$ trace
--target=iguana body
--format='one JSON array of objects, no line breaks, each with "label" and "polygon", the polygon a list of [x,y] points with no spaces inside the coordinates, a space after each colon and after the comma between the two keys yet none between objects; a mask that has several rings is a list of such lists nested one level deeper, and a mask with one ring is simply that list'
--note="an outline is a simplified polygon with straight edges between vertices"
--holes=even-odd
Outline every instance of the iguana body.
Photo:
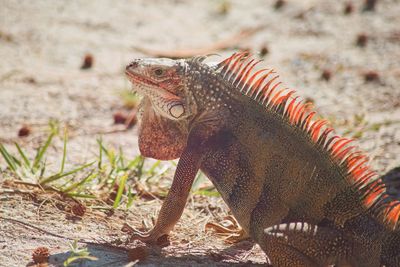
[{"label": "iguana body", "polygon": [[147,234],[134,236],[146,241],[153,241],[170,232],[182,213],[193,180],[199,169],[209,177],[246,233],[261,246],[275,266],[322,266],[330,264],[341,266],[400,266],[400,233],[398,229],[400,213],[400,202],[395,195],[387,193],[389,187],[367,166],[365,157],[353,147],[348,145],[349,140],[331,135],[331,128],[324,128],[325,120],[311,121],[315,113],[293,96],[294,91],[282,90],[273,70],[252,70],[258,62],[244,54],[235,54],[214,67],[203,63],[205,56],[186,60],[150,59],[136,60],[127,66],[127,74],[138,92],[143,95],[143,115],[139,136],[139,147],[143,155],[159,159],[169,159],[180,158],[170,191],[162,207],[155,227]]}]

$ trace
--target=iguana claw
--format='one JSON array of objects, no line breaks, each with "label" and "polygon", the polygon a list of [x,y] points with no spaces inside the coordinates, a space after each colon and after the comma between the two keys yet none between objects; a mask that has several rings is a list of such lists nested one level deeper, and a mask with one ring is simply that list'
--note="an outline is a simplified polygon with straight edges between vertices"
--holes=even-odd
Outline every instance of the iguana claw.
[{"label": "iguana claw", "polygon": [[213,229],[217,234],[222,236],[226,236],[225,241],[224,239],[225,242],[230,244],[237,243],[244,240],[249,238],[249,236],[238,223],[236,219],[232,216],[230,215],[226,217],[225,217],[223,223],[224,221],[229,224],[231,225],[225,226],[224,224],[220,223],[216,223],[210,222],[205,225],[206,230],[209,229]]},{"label": "iguana claw", "polygon": [[129,240],[131,242],[135,240],[139,240],[148,244],[152,244],[160,246],[168,246],[169,244],[169,239],[168,241],[169,235],[167,234],[162,234],[156,233],[153,231],[149,231],[151,232],[143,233],[137,232],[130,236]]},{"label": "iguana claw", "polygon": [[168,234],[153,229],[145,233],[143,233],[135,229],[129,225],[125,223],[122,228],[121,230],[126,233],[130,234],[130,236],[128,240],[128,242],[132,242],[136,240],[139,240],[148,244],[154,244],[162,246],[168,245],[169,243],[168,238]]}]

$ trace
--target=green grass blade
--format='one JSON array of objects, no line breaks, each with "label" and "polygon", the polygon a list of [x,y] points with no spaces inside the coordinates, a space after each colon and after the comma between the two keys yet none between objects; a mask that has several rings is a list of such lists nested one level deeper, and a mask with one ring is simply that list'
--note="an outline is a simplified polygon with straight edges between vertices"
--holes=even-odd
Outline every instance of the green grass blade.
[{"label": "green grass blade", "polygon": [[46,141],[44,146],[38,149],[38,151],[33,164],[32,169],[35,170],[37,169],[44,155],[48,148],[51,143],[54,136],[54,133],[51,133]]},{"label": "green grass blade", "polygon": [[99,154],[98,169],[101,170],[102,168],[102,162],[103,148],[102,139],[101,137],[97,139],[97,142],[99,146]]},{"label": "green grass blade", "polygon": [[205,183],[203,182],[207,180],[206,179],[204,175],[201,171],[199,171],[192,185],[191,190],[192,191],[197,191],[197,190],[201,184],[201,183]]},{"label": "green grass blade", "polygon": [[86,164],[83,165],[79,167],[68,172],[62,173],[62,174],[60,173],[53,175],[39,182],[41,185],[45,185],[46,184],[57,180],[63,177],[73,174],[86,168],[94,164],[95,162],[94,160],[93,162]]},{"label": "green grass blade", "polygon": [[159,169],[155,170],[154,171],[150,176],[149,174],[145,181],[148,182],[149,182],[153,179],[160,177],[166,173],[172,166],[173,165],[167,164],[162,164]]},{"label": "green grass blade", "polygon": [[118,208],[120,202],[125,186],[126,181],[128,177],[128,174],[126,174],[121,177],[117,193],[116,197],[114,201],[113,207],[114,209]]},{"label": "green grass blade", "polygon": [[46,165],[46,160],[42,165],[40,169],[39,181],[43,176],[44,176],[47,164]]},{"label": "green grass blade", "polygon": [[26,166],[26,167],[30,168],[31,164],[31,163],[24,152],[23,151],[20,146],[16,143],[14,143],[23,161]]},{"label": "green grass blade", "polygon": [[16,166],[20,167],[23,165],[21,163],[15,156],[11,155],[11,157],[13,161],[16,165]]},{"label": "green grass blade", "polygon": [[68,186],[66,185],[72,184],[75,179],[73,178],[75,177],[72,177],[68,179],[65,179],[65,182],[58,187],[61,189],[62,189],[66,187]]},{"label": "green grass blade", "polygon": [[112,176],[114,176],[115,169],[113,168],[111,168],[109,172],[106,176],[107,179],[112,179]]},{"label": "green grass blade", "polygon": [[7,163],[9,168],[14,172],[18,171],[17,170],[17,165],[13,158],[9,153],[5,147],[0,143],[0,152]]},{"label": "green grass blade", "polygon": [[139,160],[137,165],[136,166],[136,173],[139,180],[140,180],[143,174],[143,170],[145,159],[143,156],[139,155]]},{"label": "green grass blade", "polygon": [[51,134],[56,135],[60,134],[59,133],[59,124],[60,124],[58,120],[54,119],[51,119],[49,122],[49,126]]},{"label": "green grass blade", "polygon": [[80,181],[73,184],[67,188],[61,191],[65,193],[66,193],[71,191],[81,186],[87,182],[88,181],[96,177],[98,174],[93,171],[91,171],[87,176]]},{"label": "green grass blade", "polygon": [[64,171],[66,155],[66,148],[68,139],[67,132],[67,127],[65,127],[64,131],[64,135],[63,152],[62,160],[61,164],[60,173],[63,173]]},{"label": "green grass blade", "polygon": [[125,167],[125,162],[124,158],[125,159],[122,148],[120,146],[119,148],[119,152],[118,161],[120,165],[119,169],[124,169]]},{"label": "green grass blade", "polygon": [[129,162],[129,163],[126,168],[126,169],[130,170],[136,168],[136,167],[141,159],[141,155],[136,156],[132,161]]},{"label": "green grass blade", "polygon": [[155,173],[155,169],[160,165],[161,161],[159,160],[157,160],[151,167],[147,172],[147,175],[154,175]]},{"label": "green grass blade", "polygon": [[107,149],[103,144],[101,140],[100,142],[98,142],[101,148],[101,149],[105,154],[106,155],[109,162],[112,167],[115,168],[116,166],[116,162],[117,158],[114,151],[111,149]]},{"label": "green grass blade", "polygon": [[93,256],[71,256],[67,258],[68,259],[63,262],[64,267],[67,267],[71,265],[74,261],[81,260],[87,260],[94,261],[99,259]]},{"label": "green grass blade", "polygon": [[74,193],[67,193],[68,196],[78,198],[96,199],[96,196],[88,194]]},{"label": "green grass blade", "polygon": [[128,209],[132,206],[134,199],[135,201],[136,196],[133,194],[132,189],[133,188],[129,187],[127,196],[128,198],[126,206],[127,210]]},{"label": "green grass blade", "polygon": [[109,149],[107,154],[106,154],[110,163],[113,168],[116,168],[117,166],[117,158],[113,149]]}]

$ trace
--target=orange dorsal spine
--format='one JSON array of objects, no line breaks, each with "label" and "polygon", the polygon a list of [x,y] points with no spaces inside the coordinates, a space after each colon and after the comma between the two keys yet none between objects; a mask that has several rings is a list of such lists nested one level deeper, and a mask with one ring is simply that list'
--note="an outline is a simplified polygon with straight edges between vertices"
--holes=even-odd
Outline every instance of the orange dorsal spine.
[{"label": "orange dorsal spine", "polygon": [[332,135],[333,129],[326,126],[327,120],[312,120],[316,113],[312,109],[309,103],[304,103],[295,95],[295,91],[285,88],[281,88],[282,83],[278,79],[279,77],[273,69],[267,69],[255,70],[256,65],[262,62],[251,57],[247,51],[240,53],[236,53],[219,63],[216,68],[226,81],[230,82],[234,87],[244,94],[253,99],[260,104],[264,105],[266,109],[274,112],[295,127],[303,131],[309,138],[311,142],[325,150],[331,155],[331,159],[344,169],[346,175],[345,179],[349,182],[349,186],[352,186],[360,192],[362,202],[367,209],[372,208],[376,209],[383,218],[384,222],[395,230],[400,224],[400,200],[393,198],[386,193],[386,186],[373,170],[367,164],[368,161],[366,156],[354,146],[348,146],[353,140],[335,135]]}]

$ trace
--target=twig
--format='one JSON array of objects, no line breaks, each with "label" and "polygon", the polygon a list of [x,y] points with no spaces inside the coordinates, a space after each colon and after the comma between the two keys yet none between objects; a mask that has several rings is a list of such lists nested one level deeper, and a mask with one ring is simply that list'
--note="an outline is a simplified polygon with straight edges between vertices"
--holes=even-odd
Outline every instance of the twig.
[{"label": "twig", "polygon": [[106,246],[108,248],[125,251],[127,251],[127,249],[123,247],[116,246],[102,238],[101,238],[104,243],[95,242],[91,241],[87,241],[82,239],[78,239],[67,237],[50,232],[46,230],[40,228],[29,223],[19,220],[0,216],[0,220],[3,220],[12,222],[20,224],[28,228],[31,228],[51,236],[56,237],[62,239],[73,241],[77,240],[78,243],[82,243],[90,245],[102,246]]},{"label": "twig", "polygon": [[132,109],[127,117],[125,124],[126,129],[132,128],[135,124],[137,120],[137,111],[136,109]]},{"label": "twig", "polygon": [[1,191],[0,189],[0,194],[14,194],[12,193],[17,194],[31,194],[35,193],[33,191],[29,191],[17,189],[2,189]]},{"label": "twig", "polygon": [[14,181],[14,183],[18,184],[22,184],[22,185],[34,187],[38,188],[43,191],[52,191],[57,193],[60,194],[64,195],[65,194],[61,191],[51,186],[45,185],[41,185],[37,183],[33,183],[22,181]]},{"label": "twig", "polygon": [[133,47],[138,51],[145,54],[155,57],[182,58],[187,58],[192,57],[197,55],[201,55],[213,53],[218,51],[227,49],[235,46],[242,41],[247,38],[253,35],[257,32],[264,28],[266,26],[258,26],[256,27],[243,29],[237,33],[227,38],[205,47],[189,49],[181,49],[166,51],[149,49],[141,47]]},{"label": "twig", "polygon": [[[9,218],[4,217],[0,216],[0,220],[3,220],[11,222],[17,223],[24,226],[28,228],[34,229],[41,232],[51,236],[59,238],[68,240],[75,241],[76,239],[56,234],[40,228],[31,224],[27,222],[22,221],[17,219]],[[79,239],[77,241],[80,243],[90,244],[95,245],[99,245],[99,243],[92,242]]]},{"label": "twig", "polygon": [[15,74],[22,73],[22,70],[16,69],[14,69],[6,73],[1,76],[0,77],[0,82],[6,81],[8,79],[15,75]]},{"label": "twig", "polygon": [[87,133],[88,134],[76,135],[79,136],[100,135],[104,135],[118,133],[126,132],[130,130],[128,127],[124,127],[126,128],[113,129],[104,131],[98,130],[100,131],[95,131]]}]

